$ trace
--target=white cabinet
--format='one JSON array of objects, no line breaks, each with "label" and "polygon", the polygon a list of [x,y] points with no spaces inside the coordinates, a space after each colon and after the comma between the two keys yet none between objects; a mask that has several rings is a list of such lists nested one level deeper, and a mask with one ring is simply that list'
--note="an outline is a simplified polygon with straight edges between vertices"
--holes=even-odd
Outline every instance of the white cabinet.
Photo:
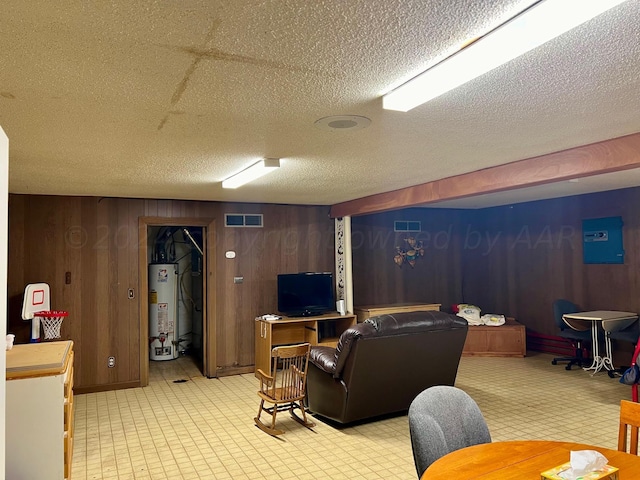
[{"label": "white cabinet", "polygon": [[62,341],[17,345],[7,352],[6,415],[6,478],[18,480],[44,479],[51,480],[70,479],[73,443],[73,341]]}]

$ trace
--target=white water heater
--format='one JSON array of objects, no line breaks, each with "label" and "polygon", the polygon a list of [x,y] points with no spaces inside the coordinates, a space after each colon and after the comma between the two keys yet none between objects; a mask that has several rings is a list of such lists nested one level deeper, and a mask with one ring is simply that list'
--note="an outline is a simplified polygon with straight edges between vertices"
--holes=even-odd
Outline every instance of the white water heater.
[{"label": "white water heater", "polygon": [[178,333],[178,321],[177,317],[178,305],[178,264],[150,264],[148,273],[149,295],[149,328],[150,360],[171,360],[178,357],[177,339]]}]

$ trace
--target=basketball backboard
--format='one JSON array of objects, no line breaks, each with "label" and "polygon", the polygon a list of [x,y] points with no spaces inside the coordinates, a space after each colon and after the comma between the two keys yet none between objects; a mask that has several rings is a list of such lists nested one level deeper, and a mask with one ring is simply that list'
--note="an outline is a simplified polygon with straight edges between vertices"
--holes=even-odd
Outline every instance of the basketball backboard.
[{"label": "basketball backboard", "polygon": [[28,320],[33,319],[35,312],[46,311],[50,310],[50,286],[46,283],[36,283],[34,284],[28,284],[25,288],[22,311],[22,316],[23,320]]}]

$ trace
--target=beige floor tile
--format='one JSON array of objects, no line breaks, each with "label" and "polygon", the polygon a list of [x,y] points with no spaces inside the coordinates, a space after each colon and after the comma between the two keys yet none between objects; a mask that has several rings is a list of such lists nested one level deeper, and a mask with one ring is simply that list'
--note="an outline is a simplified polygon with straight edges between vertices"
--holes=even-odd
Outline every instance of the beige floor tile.
[{"label": "beige floor tile", "polygon": [[[95,479],[147,479],[151,480],[234,479],[415,479],[415,474],[406,414],[337,430],[317,418],[313,433],[281,414],[277,421],[287,434],[275,439],[256,428],[253,422],[258,407],[257,382],[252,374],[210,379],[203,378],[189,357],[167,362],[151,362],[149,387],[76,396],[75,433],[72,478],[76,480]],[[551,366],[551,355],[533,353],[525,358],[462,358],[456,384],[476,400],[486,419],[494,441],[541,438],[589,443],[616,449],[619,399],[630,399],[630,388],[602,373],[592,376],[581,370],[566,371],[562,366]],[[569,403],[577,404],[580,408],[567,408]],[[587,415],[590,428],[584,428]],[[188,382],[173,383],[181,378]]]}]

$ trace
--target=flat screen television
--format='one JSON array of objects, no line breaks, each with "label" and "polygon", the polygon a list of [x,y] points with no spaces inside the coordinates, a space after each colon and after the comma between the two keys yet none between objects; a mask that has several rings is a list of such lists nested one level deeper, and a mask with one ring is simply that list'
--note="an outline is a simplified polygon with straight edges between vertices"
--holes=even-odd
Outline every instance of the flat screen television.
[{"label": "flat screen television", "polygon": [[303,272],[290,274],[278,274],[277,279],[277,286],[278,308],[279,312],[288,316],[311,316],[318,315],[335,310],[335,300],[332,273],[328,272]]}]

